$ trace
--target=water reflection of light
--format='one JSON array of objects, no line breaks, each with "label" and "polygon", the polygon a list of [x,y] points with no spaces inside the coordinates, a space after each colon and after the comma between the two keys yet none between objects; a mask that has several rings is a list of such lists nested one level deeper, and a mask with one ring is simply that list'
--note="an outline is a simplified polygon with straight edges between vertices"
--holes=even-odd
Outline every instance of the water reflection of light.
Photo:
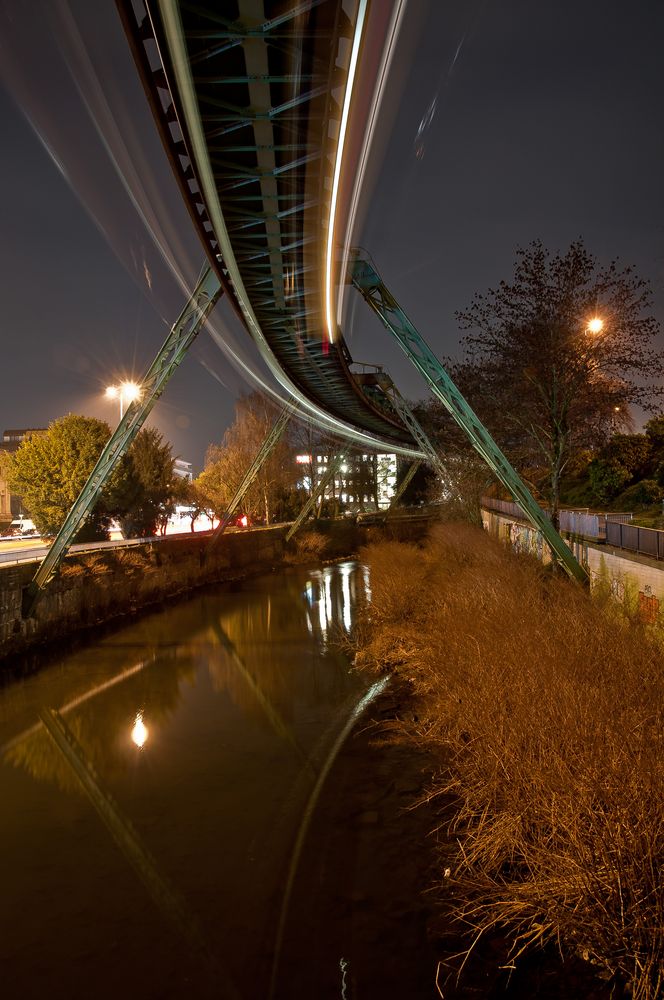
[{"label": "water reflection of light", "polygon": [[332,602],[331,585],[332,569],[326,569],[324,576],[325,600],[327,620],[330,624],[332,620]]},{"label": "water reflection of light", "polygon": [[319,615],[319,621],[321,630],[324,635],[327,631],[327,620],[323,586],[321,586],[321,596],[318,603]]},{"label": "water reflection of light", "polygon": [[351,599],[350,578],[352,570],[352,564],[346,563],[340,566],[342,581],[342,611],[344,627],[348,634],[351,630],[352,623],[351,616]]},{"label": "water reflection of light", "polygon": [[135,745],[139,748],[143,747],[148,738],[149,732],[143,721],[143,717],[142,712],[138,712],[135,718],[135,722],[131,734],[131,738]]},{"label": "water reflection of light", "polygon": [[364,586],[365,590],[365,594],[367,602],[371,602],[372,594],[370,584],[370,572],[367,566],[362,567],[363,572]]}]

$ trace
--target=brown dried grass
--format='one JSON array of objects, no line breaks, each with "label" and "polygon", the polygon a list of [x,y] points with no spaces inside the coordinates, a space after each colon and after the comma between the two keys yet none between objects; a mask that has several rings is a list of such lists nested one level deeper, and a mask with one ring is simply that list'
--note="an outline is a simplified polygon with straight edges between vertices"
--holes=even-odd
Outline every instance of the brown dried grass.
[{"label": "brown dried grass", "polygon": [[295,538],[295,544],[298,560],[304,559],[321,558],[324,556],[327,549],[329,540],[327,536],[313,529],[300,532]]},{"label": "brown dried grass", "polygon": [[428,797],[453,795],[457,806],[449,828],[459,845],[458,863],[451,876],[459,903],[456,916],[474,938],[500,927],[512,935],[514,958],[534,945],[554,941],[568,951],[580,954],[628,986],[636,1000],[655,1000],[664,986],[664,893],[660,873],[664,850],[664,680],[660,637],[595,603],[577,587],[553,577],[533,559],[515,556],[476,527],[442,524],[433,531],[426,551],[392,542],[370,547],[362,554],[370,569],[372,597],[360,619],[358,660],[377,669],[398,666],[411,678],[418,701],[419,729],[410,735],[429,746],[442,776],[429,790]]}]

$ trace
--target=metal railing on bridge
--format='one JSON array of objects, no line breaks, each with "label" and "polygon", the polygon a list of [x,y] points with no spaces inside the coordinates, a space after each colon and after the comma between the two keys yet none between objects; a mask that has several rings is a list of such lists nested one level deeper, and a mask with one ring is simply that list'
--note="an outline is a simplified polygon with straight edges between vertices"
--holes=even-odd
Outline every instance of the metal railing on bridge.
[{"label": "metal railing on bridge", "polygon": [[[561,510],[559,514],[559,524],[560,530],[572,534],[607,542],[637,551],[642,551],[631,545],[627,545],[613,540],[617,533],[609,525],[627,526],[637,530],[629,524],[633,517],[633,513],[604,513],[592,512],[586,508],[573,510]],[[488,509],[496,511],[517,519],[523,519],[524,515],[519,505],[513,502],[487,497],[483,497],[481,501],[482,506]],[[645,551],[652,554],[652,543],[651,548]],[[545,513],[549,517],[549,512],[543,507]],[[664,539],[661,544],[664,553]],[[610,540],[608,530],[612,532]],[[650,531],[654,529],[639,529]]]}]

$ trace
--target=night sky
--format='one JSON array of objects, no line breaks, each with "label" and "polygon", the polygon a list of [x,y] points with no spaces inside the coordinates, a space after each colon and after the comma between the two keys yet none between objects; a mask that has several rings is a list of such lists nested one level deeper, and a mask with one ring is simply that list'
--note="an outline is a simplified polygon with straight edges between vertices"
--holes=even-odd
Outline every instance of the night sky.
[{"label": "night sky", "polygon": [[[664,224],[661,189],[664,182],[664,59],[664,4],[659,0],[430,0],[412,0],[389,91],[389,119],[364,199],[365,227],[359,242],[371,252],[389,287],[438,353],[455,354],[460,339],[453,312],[512,271],[515,247],[538,237],[553,249],[563,249],[579,235],[603,261],[618,256],[652,282],[657,317],[664,323]],[[4,149],[0,160],[2,312],[2,359],[0,363],[0,427],[42,426],[69,411],[112,419],[117,413],[103,397],[103,387],[123,374],[140,376],[185,302],[181,288],[160,259],[109,161],[109,151],[125,174],[130,159],[143,196],[162,230],[162,242],[189,282],[204,259],[155,132],[112,1],[0,0],[0,112]],[[219,439],[232,418],[234,397],[248,386],[205,334],[167,388],[151,419],[181,455],[200,469],[207,443]],[[425,395],[420,379],[361,302],[350,312],[347,339],[355,360],[385,363],[404,395]],[[217,330],[252,358],[252,346],[229,310],[218,308]],[[415,138],[424,116],[431,118],[421,137],[425,155],[415,156]],[[91,121],[104,122],[105,150]]]}]

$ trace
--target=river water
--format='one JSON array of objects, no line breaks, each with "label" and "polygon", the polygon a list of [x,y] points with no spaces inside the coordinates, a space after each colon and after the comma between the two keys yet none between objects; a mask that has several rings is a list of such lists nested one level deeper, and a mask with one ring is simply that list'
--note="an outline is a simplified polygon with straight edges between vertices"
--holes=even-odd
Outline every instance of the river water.
[{"label": "river water", "polygon": [[291,898],[295,892],[301,912],[303,887],[298,885],[298,859],[330,764],[364,701],[375,693],[371,680],[352,671],[336,640],[350,629],[366,580],[362,567],[350,562],[322,569],[298,569],[201,593],[119,629],[0,690],[0,924],[1,991],[4,997],[130,998],[292,996],[279,963],[282,950],[294,951]]}]

